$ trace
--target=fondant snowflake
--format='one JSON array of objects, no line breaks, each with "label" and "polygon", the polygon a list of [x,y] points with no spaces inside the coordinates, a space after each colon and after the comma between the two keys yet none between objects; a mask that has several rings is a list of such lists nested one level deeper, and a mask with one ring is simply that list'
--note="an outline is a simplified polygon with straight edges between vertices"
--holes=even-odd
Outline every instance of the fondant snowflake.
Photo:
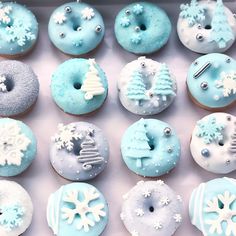
[{"label": "fondant snowflake", "polygon": [[141,5],[139,4],[135,4],[137,5],[134,5],[133,9],[133,13],[136,15],[139,15],[143,13],[144,9],[145,8]]},{"label": "fondant snowflake", "polygon": [[182,221],[182,217],[181,214],[176,214],[173,216],[173,220],[174,219],[176,223],[180,223]]},{"label": "fondant snowflake", "polygon": [[82,18],[85,20],[91,20],[95,15],[94,10],[91,8],[87,7],[83,9],[81,13],[82,14]]},{"label": "fondant snowflake", "polygon": [[53,136],[52,139],[54,142],[55,140],[56,146],[58,150],[66,148],[68,151],[72,151],[74,145],[73,141],[82,138],[80,134],[77,133],[76,128],[74,124],[64,125],[60,123],[58,126],[58,133]]},{"label": "fondant snowflake", "polygon": [[157,230],[159,230],[163,228],[163,226],[161,222],[160,221],[156,221],[154,225],[154,228]]},{"label": "fondant snowflake", "polygon": [[232,94],[236,94],[236,72],[232,72],[228,73],[222,72],[221,74],[221,78],[220,80],[216,80],[216,87],[219,88],[223,88],[223,96],[226,97],[230,96]]},{"label": "fondant snowflake", "polygon": [[29,41],[35,40],[36,38],[35,34],[32,33],[32,31],[31,24],[23,21],[24,20],[19,19],[15,19],[13,22],[12,26],[6,28],[7,34],[7,41],[10,42],[15,42],[20,46],[22,47],[23,46]]},{"label": "fondant snowflake", "polygon": [[162,197],[160,200],[159,204],[165,206],[163,205],[168,205],[170,203],[170,199],[167,197]]},{"label": "fondant snowflake", "polygon": [[22,222],[22,218],[24,215],[24,208],[20,206],[15,204],[16,205],[5,205],[1,207],[0,208],[0,213],[1,211],[0,218],[0,225],[2,225],[7,231],[11,231],[11,230],[20,226],[21,226]]},{"label": "fondant snowflake", "polygon": [[0,25],[1,23],[6,24],[10,23],[11,19],[9,15],[11,13],[12,9],[12,7],[8,5],[7,6],[3,6],[1,3],[0,8]]},{"label": "fondant snowflake", "polygon": [[198,23],[200,23],[205,20],[205,11],[204,7],[198,4],[197,0],[192,0],[190,4],[181,4],[180,9],[181,9],[180,16],[182,18],[186,19],[188,22],[189,26],[192,26]]},{"label": "fondant snowflake", "polygon": [[53,17],[54,21],[56,24],[60,24],[60,25],[64,23],[66,21],[66,17],[64,13],[65,12],[59,12],[55,13]]},{"label": "fondant snowflake", "polygon": [[7,88],[5,84],[6,80],[6,77],[3,75],[1,75],[0,78],[0,92],[6,92],[7,90]]},{"label": "fondant snowflake", "polygon": [[[207,203],[207,207],[203,210],[207,213],[213,213],[216,217],[209,219],[209,218],[205,220],[206,224],[210,225],[209,233],[212,234],[216,233],[219,235],[223,234],[227,236],[234,235],[235,235],[236,224],[233,220],[236,216],[236,209],[231,209],[233,208],[233,204],[235,204],[236,196],[225,190],[224,194],[219,194]],[[222,227],[222,223],[224,222],[225,224],[226,230],[227,231],[223,232]]]},{"label": "fondant snowflake", "polygon": [[130,21],[127,17],[122,17],[120,23],[121,26],[125,28],[126,27],[130,26],[131,22]]},{"label": "fondant snowflake", "polygon": [[[72,224],[76,217],[77,227],[78,231],[82,229],[86,232],[88,232],[90,227],[93,227],[95,224],[95,222],[99,222],[101,218],[102,217],[106,216],[106,212],[102,209],[104,209],[104,204],[100,203],[95,205],[95,204],[90,205],[93,200],[99,199],[99,194],[96,190],[92,189],[88,189],[83,191],[76,190],[72,190],[67,192],[63,199],[64,202],[69,203],[70,203],[70,207],[63,207],[62,210],[62,218],[67,221],[68,224]],[[89,217],[87,216],[89,213]],[[82,192],[82,197],[81,195]],[[84,200],[79,200],[82,199]]]},{"label": "fondant snowflake", "polygon": [[151,196],[151,191],[149,190],[144,190],[142,194],[145,198],[147,198]]},{"label": "fondant snowflake", "polygon": [[140,44],[142,39],[141,40],[141,36],[136,34],[131,37],[131,42],[134,44]]},{"label": "fondant snowflake", "polygon": [[164,181],[160,180],[157,180],[157,183],[161,186],[165,185],[164,184]]},{"label": "fondant snowflake", "polygon": [[142,217],[144,215],[144,211],[140,208],[139,208],[135,210],[135,214],[138,216]]},{"label": "fondant snowflake", "polygon": [[76,47],[81,47],[83,44],[83,40],[81,39],[79,39],[75,42],[73,42],[73,45]]},{"label": "fondant snowflake", "polygon": [[225,126],[222,124],[216,122],[216,118],[212,116],[206,120],[202,120],[197,122],[197,126],[198,128],[196,134],[198,137],[202,137],[205,143],[208,144],[209,144],[214,141],[219,141],[223,139],[223,131]]},{"label": "fondant snowflake", "polygon": [[23,134],[21,133],[21,129],[16,122],[11,123],[1,124],[0,129],[0,166],[3,166],[7,164],[10,165],[17,165],[17,166],[21,165],[22,158],[24,157],[24,151],[26,151],[28,146],[31,142],[30,139]]}]

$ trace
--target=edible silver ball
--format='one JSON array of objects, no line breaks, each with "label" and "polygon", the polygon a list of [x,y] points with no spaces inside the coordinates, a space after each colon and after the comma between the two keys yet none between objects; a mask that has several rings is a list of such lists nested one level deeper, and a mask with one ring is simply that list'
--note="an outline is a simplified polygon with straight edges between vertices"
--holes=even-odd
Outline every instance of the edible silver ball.
[{"label": "edible silver ball", "polygon": [[233,14],[234,18],[236,18],[236,13]]},{"label": "edible silver ball", "polygon": [[136,32],[139,32],[140,31],[140,27],[138,26],[136,26],[135,29]]},{"label": "edible silver ball", "polygon": [[229,165],[231,161],[229,160],[227,160],[226,163],[226,165]]},{"label": "edible silver ball", "polygon": [[198,62],[196,60],[194,63],[194,66],[197,66],[198,64]]},{"label": "edible silver ball", "polygon": [[168,153],[172,153],[173,152],[173,148],[172,147],[168,147],[167,150]]},{"label": "edible silver ball", "polygon": [[226,119],[227,117],[227,121],[231,121],[231,116],[227,116]]},{"label": "edible silver ball", "polygon": [[102,29],[101,25],[97,25],[95,29],[96,32],[99,33],[103,30]]},{"label": "edible silver ball", "polygon": [[226,60],[226,63],[230,63],[231,61],[230,57],[229,59],[228,57]]},{"label": "edible silver ball", "polygon": [[202,82],[200,86],[203,90],[207,90],[208,88],[208,83],[206,82]]},{"label": "edible silver ball", "polygon": [[81,25],[80,27],[77,28],[77,31],[81,31],[82,29]]},{"label": "edible silver ball", "polygon": [[62,32],[58,35],[62,38],[65,38],[65,33]]},{"label": "edible silver ball", "polygon": [[201,155],[204,157],[209,157],[210,155],[210,154],[209,150],[205,148],[205,150],[204,148],[201,152]]},{"label": "edible silver ball", "polygon": [[200,29],[202,28],[201,24],[198,24],[197,28]]},{"label": "edible silver ball", "polygon": [[66,6],[65,9],[66,13],[71,13],[72,11],[71,7],[70,6]]},{"label": "edible silver ball", "polygon": [[126,9],[128,10],[125,11],[126,15],[130,15],[131,11],[130,13],[130,10]]},{"label": "edible silver ball", "polygon": [[171,128],[167,127],[164,129],[164,132],[165,136],[170,136],[172,131],[171,132]]},{"label": "edible silver ball", "polygon": [[141,64],[140,64],[142,68],[145,68],[146,67],[145,62],[141,62]]},{"label": "edible silver ball", "polygon": [[199,34],[196,35],[196,39],[201,42],[201,41],[205,40],[204,39],[203,35],[199,33]]}]

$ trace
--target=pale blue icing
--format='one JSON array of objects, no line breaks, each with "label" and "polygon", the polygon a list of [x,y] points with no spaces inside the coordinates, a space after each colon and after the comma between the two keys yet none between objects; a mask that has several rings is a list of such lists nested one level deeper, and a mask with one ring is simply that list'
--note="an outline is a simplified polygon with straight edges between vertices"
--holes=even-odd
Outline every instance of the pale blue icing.
[{"label": "pale blue icing", "polygon": [[[28,52],[36,42],[38,35],[38,25],[37,20],[33,13],[25,7],[14,2],[7,2],[3,3],[0,3],[0,9],[1,13],[4,13],[4,17],[0,19],[0,55],[16,55]],[[10,10],[7,9],[10,7]]]},{"label": "pale blue icing", "polygon": [[[11,60],[8,60],[0,62],[0,80],[4,77],[5,81],[0,81],[0,115],[6,117],[15,116],[23,113],[29,110],[36,101],[38,97],[39,91],[39,82],[34,72],[30,66],[18,61]],[[4,86],[6,89],[6,91],[1,91],[1,86]]]},{"label": "pale blue icing", "polygon": [[70,59],[60,65],[57,69],[52,76],[51,85],[51,91],[53,99],[60,108],[67,113],[78,115],[89,113],[101,107],[105,100],[107,95],[108,89],[107,79],[105,74],[98,64],[94,64],[103,87],[105,90],[103,94],[98,95],[94,96],[91,100],[85,100],[85,92],[81,89],[75,89],[76,85],[83,85],[85,81],[85,76],[87,72],[88,74],[89,68],[89,60],[85,59]]},{"label": "pale blue icing", "polygon": [[[102,233],[106,226],[108,221],[108,205],[103,195],[93,186],[89,184],[83,183],[74,183],[63,186],[49,197],[47,209],[47,219],[49,227],[53,230],[54,234],[58,236],[63,236],[68,235],[73,236],[77,235],[84,236],[98,236]],[[68,223],[66,218],[63,217],[65,209],[74,209],[75,207],[74,200],[70,203],[66,202],[65,199],[68,193],[71,193],[71,191],[75,192],[74,197],[77,206],[82,207],[76,211],[72,220],[71,224]],[[86,191],[89,191],[91,196],[92,195],[96,194],[96,199],[89,201],[83,208],[81,204],[85,203],[85,195]],[[86,213],[86,218],[92,222],[92,225],[87,227],[82,227],[84,226],[81,215],[81,214]],[[95,221],[95,217],[93,213],[96,207],[99,208],[102,212]]]},{"label": "pale blue icing", "polygon": [[[51,145],[50,152],[50,160],[52,165],[57,172],[62,176],[73,181],[82,181],[91,179],[95,177],[104,170],[107,164],[109,156],[109,146],[107,141],[101,129],[92,124],[85,122],[78,122],[74,123],[69,123],[69,129],[71,130],[71,134],[70,139],[71,143],[65,143],[61,147],[61,140],[63,143],[63,131],[61,134],[58,129],[53,137],[58,137],[57,139],[53,138]],[[57,127],[62,130],[67,129],[68,125],[62,127]]]},{"label": "pale blue icing", "polygon": [[167,173],[174,168],[179,160],[180,156],[180,144],[179,140],[174,131],[167,123],[154,119],[142,119],[130,126],[125,132],[122,139],[121,146],[121,151],[123,159],[129,169],[138,174],[143,176],[147,176],[151,177],[160,176]]},{"label": "pale blue icing", "polygon": [[[236,101],[236,61],[228,56],[223,54],[214,53],[199,57],[195,62],[193,62],[189,69],[187,79],[187,83],[188,89],[191,95],[197,102],[206,107],[211,108],[222,108],[231,104]],[[231,82],[227,83],[224,79],[225,83],[222,83],[222,72],[227,74],[231,76]],[[207,85],[205,89],[201,87],[206,81]],[[200,74],[195,78],[193,76],[197,74]]]},{"label": "pale blue icing", "polygon": [[[67,54],[75,55],[79,55],[87,53],[91,51],[97,47],[102,40],[104,36],[105,30],[103,19],[99,12],[96,9],[85,3],[71,2],[72,3],[67,3],[57,8],[52,14],[49,23],[48,28],[49,36],[52,42],[58,49]],[[62,14],[63,18],[64,19],[62,23],[56,23],[59,21],[55,21],[55,17],[59,15],[56,14]],[[86,8],[90,9],[88,12],[88,18],[85,18],[84,11]]]},{"label": "pale blue icing", "polygon": [[[222,178],[214,179],[208,182],[200,184],[197,188],[193,190],[190,200],[189,205],[189,213],[191,220],[192,224],[196,226],[203,234],[205,236],[211,235],[212,236],[225,236],[227,235],[232,236],[236,236],[235,229],[235,222],[233,222],[233,231],[230,230],[228,233],[226,233],[229,228],[231,218],[235,219],[236,213],[236,180],[231,178],[224,177]],[[210,229],[212,225],[209,221],[213,220],[214,221],[222,217],[219,223],[215,224],[220,227],[221,231],[219,233],[214,229],[211,233]],[[215,210],[206,211],[210,203],[213,203]],[[214,204],[214,198],[216,202]]]},{"label": "pale blue icing", "polygon": [[[37,143],[35,135],[33,133],[29,127],[22,122],[20,121],[7,118],[3,118],[1,119],[0,120],[0,133],[2,130],[2,126],[6,124],[12,124],[16,123],[17,125],[20,129],[20,135],[22,134],[28,138],[30,142],[29,143],[26,150],[25,151],[21,151],[22,155],[21,160],[21,164],[19,165],[13,164],[9,164],[6,162],[4,166],[0,164],[0,176],[15,176],[21,173],[27,169],[35,158],[36,157],[37,149]],[[1,154],[0,152],[1,159],[4,155],[6,161],[8,160],[8,155],[4,151],[4,154],[0,149]],[[16,135],[11,135],[12,131],[10,129],[8,133],[10,138],[12,139],[16,138]],[[15,152],[20,150],[18,148],[16,149],[17,146],[13,145],[14,146],[9,149]],[[0,138],[0,146],[4,145],[3,142],[4,139]],[[17,143],[17,138],[16,141]]]},{"label": "pale blue icing", "polygon": [[129,5],[122,9],[118,14],[115,21],[115,33],[118,43],[126,50],[138,54],[147,54],[152,53],[158,50],[166,44],[170,35],[171,31],[171,23],[165,11],[160,8],[154,4],[145,2],[138,2]]}]

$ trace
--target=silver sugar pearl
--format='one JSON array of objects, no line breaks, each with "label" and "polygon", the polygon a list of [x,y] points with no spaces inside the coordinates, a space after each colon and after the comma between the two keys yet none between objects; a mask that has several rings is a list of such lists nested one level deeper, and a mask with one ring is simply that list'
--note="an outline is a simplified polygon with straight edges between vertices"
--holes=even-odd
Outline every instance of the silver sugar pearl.
[{"label": "silver sugar pearl", "polygon": [[230,57],[229,59],[228,57],[226,60],[226,63],[230,63],[231,61]]},{"label": "silver sugar pearl", "polygon": [[231,161],[229,160],[227,160],[226,163],[226,165],[229,165]]},{"label": "silver sugar pearl", "polygon": [[167,150],[168,153],[172,153],[173,152],[173,148],[172,147],[168,147]]},{"label": "silver sugar pearl", "polygon": [[125,11],[126,15],[130,15],[131,13],[129,9],[128,9]]},{"label": "silver sugar pearl", "polygon": [[135,29],[136,32],[139,32],[140,31],[140,27],[138,26],[136,26]]},{"label": "silver sugar pearl", "polygon": [[77,31],[81,31],[82,29],[81,25],[80,27],[77,28]]},{"label": "silver sugar pearl", "polygon": [[201,152],[201,155],[204,157],[209,157],[210,155],[210,154],[209,150],[205,148],[205,150],[204,148]]},{"label": "silver sugar pearl", "polygon": [[197,66],[198,64],[198,62],[196,60],[194,63],[194,66]]},{"label": "silver sugar pearl", "polygon": [[231,116],[227,116],[226,119],[227,117],[227,121],[231,121]]},{"label": "silver sugar pearl", "polygon": [[206,82],[202,82],[200,86],[203,90],[207,90],[208,88],[208,83]]},{"label": "silver sugar pearl", "polygon": [[96,32],[99,33],[103,30],[102,29],[101,25],[97,25],[95,29]]},{"label": "silver sugar pearl", "polygon": [[171,128],[167,127],[164,129],[164,132],[165,136],[170,136],[172,131],[171,132]]},{"label": "silver sugar pearl", "polygon": [[72,11],[71,7],[70,6],[66,6],[65,9],[66,14],[67,13],[71,13]]},{"label": "silver sugar pearl", "polygon": [[62,32],[59,34],[60,38],[65,38],[65,33]]},{"label": "silver sugar pearl", "polygon": [[141,62],[140,64],[142,68],[145,68],[146,67],[145,62]]},{"label": "silver sugar pearl", "polygon": [[196,39],[201,42],[201,41],[205,40],[204,39],[203,35],[199,33],[199,34],[196,35]]},{"label": "silver sugar pearl", "polygon": [[203,28],[202,27],[201,24],[198,24],[197,27],[199,29]]},{"label": "silver sugar pearl", "polygon": [[233,15],[236,20],[236,13],[233,14]]}]

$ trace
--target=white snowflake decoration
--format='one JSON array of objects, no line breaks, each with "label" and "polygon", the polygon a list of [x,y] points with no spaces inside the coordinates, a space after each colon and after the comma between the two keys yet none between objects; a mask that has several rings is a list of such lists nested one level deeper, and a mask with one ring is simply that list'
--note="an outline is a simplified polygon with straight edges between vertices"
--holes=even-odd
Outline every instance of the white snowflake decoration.
[{"label": "white snowflake decoration", "polygon": [[154,223],[154,228],[157,230],[159,230],[163,228],[163,226],[161,222],[160,221],[156,221],[155,225]]},{"label": "white snowflake decoration", "polygon": [[[83,191],[75,190],[68,191],[63,199],[64,202],[70,203],[74,205],[74,208],[63,207],[61,210],[62,210],[62,218],[67,221],[68,224],[72,224],[75,219],[76,215],[79,215],[79,218],[77,218],[77,229],[79,230],[83,229],[86,232],[88,232],[90,227],[93,227],[95,224],[95,222],[99,222],[101,218],[102,217],[106,216],[106,212],[102,209],[104,209],[104,204],[101,203],[96,205],[90,206],[91,201],[93,201],[97,199],[99,199],[99,193],[94,189],[88,189]],[[82,193],[84,198],[82,199],[84,200],[79,200],[79,194]],[[90,213],[91,213],[94,219],[91,218],[86,215]]]},{"label": "white snowflake decoration", "polygon": [[139,236],[139,233],[137,231],[133,230],[131,233],[131,236]]},{"label": "white snowflake decoration", "polygon": [[60,25],[64,23],[66,21],[66,17],[64,13],[62,12],[58,12],[54,14],[56,15],[53,16],[54,21],[56,24],[60,24]]},{"label": "white snowflake decoration", "polygon": [[7,37],[7,41],[10,42],[15,42],[20,46],[22,47],[28,42],[36,39],[36,36],[32,32],[31,24],[29,23],[24,22],[20,19],[14,19],[12,26],[10,26],[6,27]]},{"label": "white snowflake decoration", "polygon": [[[231,209],[232,204],[235,203],[236,197],[236,196],[227,191],[226,190],[224,194],[219,194],[210,201],[207,203],[207,207],[204,210],[205,212],[210,213],[217,213],[217,218],[205,220],[206,224],[210,225],[210,229],[209,230],[210,234],[212,234],[216,233],[220,235],[223,233],[222,227],[222,223],[224,222],[228,223],[226,225],[226,231],[224,232],[226,236],[235,235],[236,235],[236,222],[235,222],[231,219],[236,216],[236,208],[235,210]],[[219,206],[219,203],[221,203],[222,207]]]},{"label": "white snowflake decoration", "polygon": [[236,72],[232,72],[228,73],[222,72],[221,75],[221,79],[216,81],[216,87],[219,88],[223,88],[223,96],[226,97],[230,96],[232,94],[236,94]]},{"label": "white snowflake decoration", "polygon": [[24,151],[26,151],[28,146],[31,142],[30,139],[23,134],[21,133],[21,129],[16,122],[12,122],[14,123],[10,123],[2,124],[0,127],[0,165],[3,166],[7,164],[10,165],[17,165],[17,166],[21,165],[22,158],[24,157]]},{"label": "white snowflake decoration", "polygon": [[5,84],[6,80],[6,77],[3,75],[1,75],[0,78],[0,92],[6,92],[7,90],[7,88]]},{"label": "white snowflake decoration", "polygon": [[87,7],[83,9],[81,13],[82,14],[82,18],[85,20],[91,20],[95,15],[94,10],[91,8]]},{"label": "white snowflake decoration", "polygon": [[9,16],[10,12],[11,14],[12,8],[12,7],[8,5],[6,6],[1,5],[0,8],[0,25],[1,23],[6,24],[10,23],[11,19]]},{"label": "white snowflake decoration", "polygon": [[72,151],[74,146],[73,140],[77,140],[82,138],[82,136],[76,132],[76,128],[74,124],[64,125],[60,123],[58,126],[58,133],[53,137],[52,138],[53,141],[55,141],[57,149],[60,150],[65,148],[69,151]]},{"label": "white snowflake decoration", "polygon": [[160,180],[157,180],[157,184],[160,184],[158,185],[163,186],[164,185],[164,181]]},{"label": "white snowflake decoration", "polygon": [[173,217],[176,223],[181,223],[182,222],[182,218],[181,214],[175,214]]},{"label": "white snowflake decoration", "polygon": [[160,200],[159,204],[163,206],[168,205],[170,203],[170,199],[167,197],[162,197]]},{"label": "white snowflake decoration", "polygon": [[139,208],[135,210],[136,215],[142,217],[144,215],[144,211],[140,208]]},{"label": "white snowflake decoration", "polygon": [[145,198],[147,198],[151,196],[151,191],[149,190],[144,190],[142,194]]}]

